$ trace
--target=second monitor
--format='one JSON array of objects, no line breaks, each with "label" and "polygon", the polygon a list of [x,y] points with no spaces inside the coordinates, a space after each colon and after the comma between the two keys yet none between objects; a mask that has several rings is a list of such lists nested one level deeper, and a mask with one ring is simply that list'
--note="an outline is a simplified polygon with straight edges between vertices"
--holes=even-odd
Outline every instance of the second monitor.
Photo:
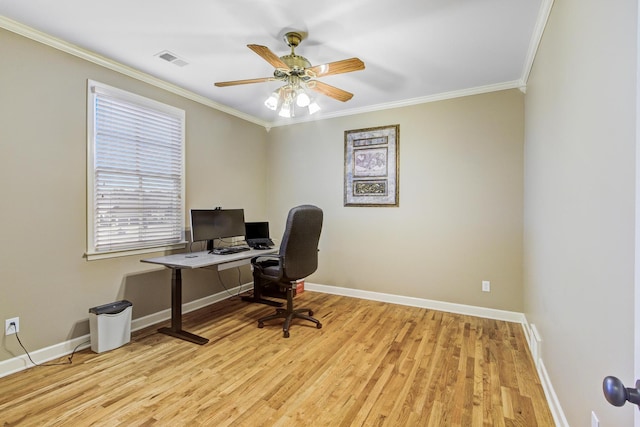
[{"label": "second monitor", "polygon": [[253,248],[261,247],[262,248],[268,248],[274,246],[274,242],[270,239],[269,230],[269,222],[246,222],[245,225],[245,239],[248,245]]}]

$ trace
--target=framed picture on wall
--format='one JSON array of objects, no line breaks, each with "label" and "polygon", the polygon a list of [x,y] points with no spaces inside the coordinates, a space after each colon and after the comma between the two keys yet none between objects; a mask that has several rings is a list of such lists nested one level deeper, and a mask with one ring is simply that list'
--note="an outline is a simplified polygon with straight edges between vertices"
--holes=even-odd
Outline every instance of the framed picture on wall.
[{"label": "framed picture on wall", "polygon": [[399,124],[379,127],[345,131],[344,141],[345,145],[344,164],[344,206],[399,206],[399,185],[398,181],[399,171]]}]

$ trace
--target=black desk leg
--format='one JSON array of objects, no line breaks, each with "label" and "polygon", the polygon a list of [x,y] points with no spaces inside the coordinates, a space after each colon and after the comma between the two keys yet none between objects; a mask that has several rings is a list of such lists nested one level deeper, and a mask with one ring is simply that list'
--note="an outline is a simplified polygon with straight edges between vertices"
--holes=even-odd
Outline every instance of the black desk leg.
[{"label": "black desk leg", "polygon": [[181,269],[177,268],[172,268],[172,294],[171,298],[172,302],[171,309],[171,327],[165,327],[158,329],[159,332],[181,339],[201,345],[206,344],[209,340],[203,337],[182,330],[182,288]]}]

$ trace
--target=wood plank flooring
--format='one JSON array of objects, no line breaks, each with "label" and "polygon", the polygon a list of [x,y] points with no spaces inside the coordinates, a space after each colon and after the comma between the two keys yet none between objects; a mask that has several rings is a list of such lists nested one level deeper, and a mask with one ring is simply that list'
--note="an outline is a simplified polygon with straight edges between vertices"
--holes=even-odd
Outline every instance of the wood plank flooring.
[{"label": "wood plank flooring", "polygon": [[283,339],[280,321],[272,321],[259,330],[256,319],[273,311],[273,307],[246,303],[235,297],[184,316],[183,328],[211,339],[202,347],[155,332],[158,326],[133,333],[131,344],[98,355],[87,349],[75,354],[71,366],[37,367],[0,379],[0,426],[16,426],[554,426],[552,418],[528,350],[521,325],[499,321],[307,291],[296,297],[295,306],[311,307],[324,328],[317,330],[313,324],[296,319],[291,328],[291,338]]}]

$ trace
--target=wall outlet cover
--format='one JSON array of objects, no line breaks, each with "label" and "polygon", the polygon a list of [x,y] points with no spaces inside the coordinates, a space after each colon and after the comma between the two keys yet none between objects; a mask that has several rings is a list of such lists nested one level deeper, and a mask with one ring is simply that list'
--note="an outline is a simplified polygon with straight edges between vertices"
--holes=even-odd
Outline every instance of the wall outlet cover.
[{"label": "wall outlet cover", "polygon": [[[16,333],[19,332],[19,319],[17,316],[16,318],[6,319],[5,322],[5,335],[11,335]],[[15,327],[10,324],[14,323]]]}]

